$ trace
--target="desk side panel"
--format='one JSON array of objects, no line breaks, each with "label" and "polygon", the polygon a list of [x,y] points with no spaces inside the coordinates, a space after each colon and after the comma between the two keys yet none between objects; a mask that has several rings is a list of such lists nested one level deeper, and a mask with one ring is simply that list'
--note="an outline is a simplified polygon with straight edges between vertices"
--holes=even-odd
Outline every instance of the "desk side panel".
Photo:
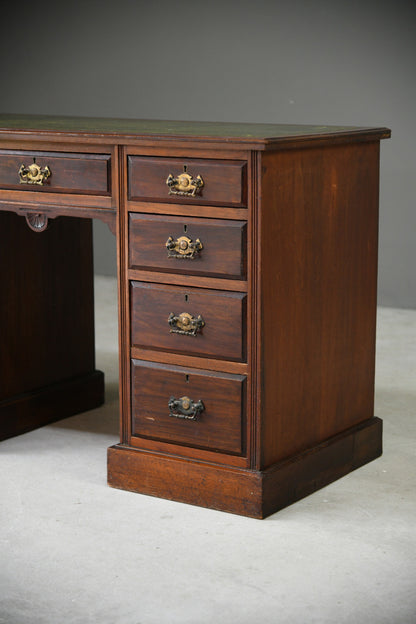
[{"label": "desk side panel", "polygon": [[261,466],[265,467],[300,452],[373,417],[378,223],[378,184],[379,142],[372,142],[262,154],[261,255],[261,323],[262,363]]}]

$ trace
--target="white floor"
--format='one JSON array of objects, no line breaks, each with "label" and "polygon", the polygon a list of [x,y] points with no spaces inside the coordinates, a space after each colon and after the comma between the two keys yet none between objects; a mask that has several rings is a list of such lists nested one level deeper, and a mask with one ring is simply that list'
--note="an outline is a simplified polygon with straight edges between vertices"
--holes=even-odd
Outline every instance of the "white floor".
[{"label": "white floor", "polygon": [[106,486],[106,449],[118,439],[116,291],[113,278],[97,278],[97,364],[107,375],[107,404],[102,408],[0,443],[0,624],[294,624],[416,624],[416,455],[416,311],[379,309],[376,412],[384,421],[384,457],[263,521],[259,521],[112,489]]}]

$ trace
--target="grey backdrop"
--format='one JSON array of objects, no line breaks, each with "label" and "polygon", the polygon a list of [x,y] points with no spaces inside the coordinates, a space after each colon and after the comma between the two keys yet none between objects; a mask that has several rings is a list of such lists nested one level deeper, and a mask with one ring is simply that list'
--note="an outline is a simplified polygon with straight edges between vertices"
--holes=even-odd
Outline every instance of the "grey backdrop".
[{"label": "grey backdrop", "polygon": [[[416,307],[415,194],[416,169],[414,152],[415,128],[416,3],[412,1],[354,0],[228,1],[184,1],[176,2],[119,0],[115,2],[95,1],[42,3],[16,2],[3,11],[0,28],[0,112],[8,112],[176,119],[387,126],[392,129],[393,139],[381,142],[381,187],[379,303],[400,307]],[[115,243],[105,224],[95,223],[95,263],[97,273],[115,274]]]}]

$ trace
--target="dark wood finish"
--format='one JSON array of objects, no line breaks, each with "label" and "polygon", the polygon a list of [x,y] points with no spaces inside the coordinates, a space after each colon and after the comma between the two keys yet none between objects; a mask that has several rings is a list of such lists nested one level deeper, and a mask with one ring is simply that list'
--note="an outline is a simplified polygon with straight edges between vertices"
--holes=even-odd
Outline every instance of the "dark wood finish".
[{"label": "dark wood finish", "polygon": [[120,445],[109,447],[107,456],[108,474],[108,484],[116,488],[214,509],[261,519],[261,473],[189,460],[178,456],[165,454],[156,454]]},{"label": "dark wood finish", "polygon": [[199,204],[193,205],[189,204],[169,204],[161,202],[128,201],[128,210],[131,212],[146,213],[154,215],[186,215],[187,218],[192,217],[202,217],[212,219],[247,220],[247,209],[221,206],[203,205]]},{"label": "dark wood finish", "polygon": [[260,250],[261,282],[261,346],[263,363],[261,467],[266,466],[297,453],[373,416],[376,302],[378,210],[378,173],[379,143],[362,144],[262,155],[262,217]]},{"label": "dark wood finish", "polygon": [[[128,197],[132,200],[152,200],[156,201],[198,204],[229,205],[238,207],[246,205],[246,163],[240,161],[222,160],[161,158],[132,156],[128,156]],[[195,179],[198,175],[202,177],[204,184],[196,197],[188,197],[169,194],[169,190],[166,181],[170,173],[175,178],[185,171]]]},{"label": "dark wood finish", "polygon": [[[211,276],[219,276],[231,279],[244,279],[246,272],[246,222],[242,221],[191,218],[186,216],[180,217],[131,213],[129,217],[129,256],[130,268],[165,271],[177,274],[187,274]],[[199,238],[204,248],[192,259],[181,259],[169,257],[165,242],[171,237],[175,240],[184,235],[195,241]]]},{"label": "dark wood finish", "polygon": [[[239,293],[153,284],[137,282],[131,282],[131,345],[189,354],[220,358],[228,360],[241,361],[245,360],[245,338],[246,294]],[[180,315],[184,311],[196,318],[201,315],[205,324],[194,336],[178,334],[171,331],[168,320],[170,314]]]},{"label": "dark wood finish", "polygon": [[[34,427],[67,415],[70,408],[52,414],[53,399],[48,398],[48,393],[62,399],[62,384],[57,391],[54,386],[65,382],[68,391],[81,385],[86,409],[100,405],[103,401],[103,391],[97,395],[97,377],[95,377],[92,253],[92,232],[90,220],[71,218],[57,218],[44,233],[34,233],[28,227],[24,218],[11,213],[0,212],[0,231],[7,232],[0,246],[0,282],[3,295],[0,300],[0,325],[3,329],[0,353],[0,405],[2,416],[0,436],[10,435],[10,431],[28,430],[29,423]],[[17,418],[19,422],[7,423],[8,414],[11,419]],[[74,401],[68,397],[66,401],[74,407]],[[89,381],[91,386],[91,397],[88,396]],[[36,405],[37,412],[31,413]],[[77,403],[81,406],[81,396]]]},{"label": "dark wood finish", "polygon": [[165,455],[174,455],[192,460],[198,459],[198,461],[218,464],[218,457],[221,457],[221,464],[231,467],[240,468],[249,468],[249,461],[246,455],[240,455],[230,454],[223,450],[219,451],[212,450],[200,447],[188,446],[179,443],[167,442],[150,438],[136,437],[132,436],[130,440],[128,446],[133,449],[146,450],[153,454],[158,453]]},{"label": "dark wood finish", "polygon": [[195,287],[238,292],[247,292],[248,288],[247,281],[235,280],[230,280],[222,278],[214,278],[196,275],[190,275],[177,273],[161,273],[154,271],[132,269],[127,271],[127,276],[129,280],[136,281],[157,282],[161,283],[186,286],[187,287]]},{"label": "dark wood finish", "polygon": [[159,362],[162,358],[164,363],[176,365],[180,365],[211,370],[215,371],[247,375],[249,371],[249,364],[242,362],[228,361],[204,357],[164,351],[163,353],[152,349],[136,347],[131,347],[131,357],[135,359],[141,359],[154,362]]},{"label": "dark wood finish", "polygon": [[[87,154],[17,150],[2,150],[0,152],[0,187],[14,189],[21,191],[26,190],[33,192],[47,192],[84,193],[102,195],[110,195],[110,154]],[[48,166],[51,171],[51,175],[42,186],[20,183],[18,174],[21,164],[27,166],[33,163],[34,159],[41,168]]]},{"label": "dark wood finish", "polygon": [[104,403],[104,374],[97,370],[86,374],[20,394],[0,402],[0,440],[2,440],[25,433],[60,420],[88,410],[97,408]]},{"label": "dark wood finish", "polygon": [[131,380],[130,329],[130,285],[127,278],[129,249],[128,215],[126,206],[127,198],[127,176],[125,147],[120,146],[118,156],[119,186],[118,190],[119,196],[119,211],[117,243],[118,294],[119,342],[120,351],[119,364],[119,386],[120,408],[120,443],[128,443],[131,439]]},{"label": "dark wood finish", "polygon": [[142,452],[119,445],[108,448],[108,482],[110,486],[145,494],[257,518],[263,518],[295,502],[380,456],[381,452],[381,421],[376,417],[369,421],[351,428],[306,452],[299,454],[264,471],[244,470],[199,462],[168,455],[155,455],[148,452]]},{"label": "dark wood finish", "polygon": [[19,138],[63,142],[93,141],[97,144],[110,142],[156,147],[159,155],[165,144],[176,151],[183,146],[218,150],[217,158],[221,158],[225,152],[241,147],[248,149],[274,149],[327,144],[330,142],[334,144],[378,140],[390,137],[390,130],[386,128],[368,128],[345,126],[302,125],[214,122],[193,122],[170,120],[141,120],[133,119],[69,117],[15,114],[1,114],[0,119],[0,138],[18,140]]},{"label": "dark wood finish", "polygon": [[[244,427],[245,413],[244,404],[245,376],[171,366],[136,360],[132,360],[132,401],[133,435],[147,437],[205,448],[239,454],[244,453]],[[195,421],[176,418],[169,415],[168,401],[173,395],[177,400],[185,395],[195,402],[202,400],[205,409]]]},{"label": "dark wood finish", "polygon": [[305,451],[276,464],[261,472],[264,476],[263,484],[261,517],[265,517],[307,496],[382,455],[382,422],[379,418],[373,417],[340,433]]},{"label": "dark wood finish", "polygon": [[[120,444],[109,449],[108,482],[114,486],[261,518],[333,481],[381,454],[381,422],[373,416],[379,140],[391,134],[386,128],[358,128],[82,119],[0,115],[0,180],[10,175],[10,155],[50,153],[67,162],[59,188],[34,189],[16,184],[0,189],[0,223],[4,244],[0,246],[0,287],[12,296],[0,303],[0,322],[6,339],[0,369],[5,381],[0,398],[3,437],[46,422],[55,413],[58,400],[77,410],[91,405],[82,385],[91,383],[92,403],[99,401],[101,376],[94,371],[92,334],[91,247],[89,222],[60,218],[65,215],[105,218],[115,228],[118,253],[120,368]],[[198,306],[190,312],[210,320],[197,337],[166,335],[165,321],[170,312],[179,314],[188,310],[178,306],[186,293]],[[200,197],[168,196],[167,174],[179,175],[186,164],[191,175],[201,175],[205,183]],[[200,257],[194,260],[167,258],[166,239],[183,235],[204,242]],[[189,396],[202,411],[194,422],[169,415],[169,397]],[[22,216],[38,211],[50,220],[50,229],[41,234],[30,233]],[[77,187],[68,165],[78,159]],[[100,182],[90,179],[98,161]]]},{"label": "dark wood finish", "polygon": [[79,206],[70,205],[66,206],[59,203],[33,203],[31,202],[7,200],[3,198],[0,201],[0,207],[3,205],[9,210],[23,216],[33,213],[39,213],[39,211],[49,219],[53,219],[59,216],[63,216],[89,218],[95,218],[100,220],[107,224],[111,232],[116,235],[116,229],[117,215],[115,210],[110,210],[106,208]]},{"label": "dark wood finish", "polygon": [[68,378],[92,372],[95,364],[94,347],[93,285],[92,262],[92,229],[90,220],[70,218],[59,218],[52,222],[48,230],[40,234],[31,231],[23,218],[10,213],[0,212],[0,231],[9,233],[0,246],[0,281],[3,295],[0,301],[1,328],[8,328],[2,334],[2,347],[0,351],[0,366],[2,382],[0,386],[0,400]]},{"label": "dark wood finish", "polygon": [[71,214],[66,214],[62,211],[69,210],[76,210],[81,207],[86,209],[83,213],[87,218],[91,218],[88,214],[87,210],[93,210],[95,215],[101,210],[105,210],[115,212],[115,208],[112,204],[111,198],[106,196],[79,194],[39,193],[35,190],[30,190],[28,185],[27,190],[20,190],[0,189],[0,208],[14,210],[15,206],[33,208],[45,210],[57,216],[71,216]]}]

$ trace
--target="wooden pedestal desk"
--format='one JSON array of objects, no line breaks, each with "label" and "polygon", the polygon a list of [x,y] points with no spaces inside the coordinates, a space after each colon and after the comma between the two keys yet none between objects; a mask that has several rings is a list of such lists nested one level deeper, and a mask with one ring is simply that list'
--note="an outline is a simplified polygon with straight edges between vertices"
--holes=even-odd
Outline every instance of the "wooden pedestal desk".
[{"label": "wooden pedestal desk", "polygon": [[0,352],[0,439],[6,438],[102,404],[104,397],[103,373],[95,371],[91,218],[103,219],[116,235],[118,252],[121,442],[108,450],[108,483],[115,487],[255,517],[265,517],[381,455],[381,421],[373,415],[377,259],[379,142],[390,134],[386,128],[364,128],[172,122],[0,115],[0,320],[2,348]]}]

